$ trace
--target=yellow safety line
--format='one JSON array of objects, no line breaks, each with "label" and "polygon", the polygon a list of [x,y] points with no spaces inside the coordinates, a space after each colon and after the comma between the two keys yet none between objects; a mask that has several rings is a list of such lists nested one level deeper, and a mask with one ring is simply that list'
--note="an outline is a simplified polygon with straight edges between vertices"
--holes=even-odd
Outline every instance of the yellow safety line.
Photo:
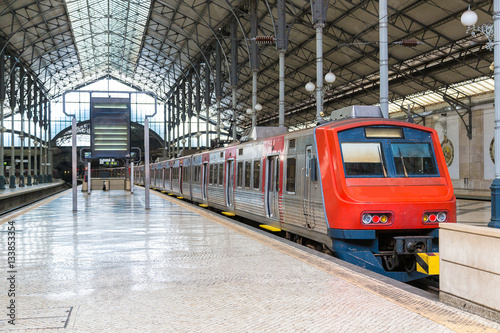
[{"label": "yellow safety line", "polygon": [[474,315],[462,313],[448,309],[445,305],[414,294],[382,282],[368,276],[362,275],[342,266],[295,248],[291,246],[232,223],[223,219],[219,216],[214,216],[207,211],[181,201],[174,200],[158,193],[154,193],[157,195],[176,204],[211,220],[232,230],[255,240],[269,247],[306,263],[336,277],[381,297],[448,328],[457,332],[500,332],[497,330],[482,323],[478,323],[469,317]]},{"label": "yellow safety line", "polygon": [[1,225],[18,217],[32,210],[52,201],[56,199],[65,194],[69,191],[72,191],[72,189],[69,189],[62,192],[41,201],[37,203],[22,209],[19,211],[14,212],[11,214],[5,216],[0,219],[0,225]]}]

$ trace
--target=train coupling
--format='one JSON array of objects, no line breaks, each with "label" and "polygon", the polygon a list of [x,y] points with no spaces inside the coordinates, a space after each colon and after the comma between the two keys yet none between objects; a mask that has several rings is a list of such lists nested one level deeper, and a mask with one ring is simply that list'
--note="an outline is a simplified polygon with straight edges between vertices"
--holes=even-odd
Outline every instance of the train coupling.
[{"label": "train coupling", "polygon": [[393,270],[401,266],[408,272],[417,271],[429,275],[439,274],[439,254],[427,252],[432,250],[432,236],[401,236],[399,237],[394,237],[394,250],[392,255],[384,256],[385,263],[388,270]]}]

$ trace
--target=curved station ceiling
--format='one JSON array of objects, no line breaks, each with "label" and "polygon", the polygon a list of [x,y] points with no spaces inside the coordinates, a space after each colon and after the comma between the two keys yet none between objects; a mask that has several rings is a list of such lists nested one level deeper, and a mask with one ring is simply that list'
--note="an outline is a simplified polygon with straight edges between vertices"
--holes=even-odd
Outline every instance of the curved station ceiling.
[{"label": "curved station ceiling", "polygon": [[[315,98],[304,89],[306,83],[316,79],[316,33],[311,12],[311,1],[301,0],[241,0],[164,0],[142,1],[107,0],[8,0],[0,2],[0,46],[3,53],[14,58],[39,85],[48,98],[58,97],[69,89],[75,89],[104,78],[113,78],[141,90],[154,92],[161,101],[167,102],[186,81],[191,93],[203,95],[202,108],[206,109],[207,102],[213,109],[219,99],[223,122],[232,118],[232,92],[236,91],[238,132],[251,126],[251,117],[244,111],[252,105],[252,73],[257,72],[257,100],[264,107],[257,114],[257,125],[276,125],[278,121],[279,89],[279,55],[276,42],[278,19],[283,17],[288,39],[285,44],[285,125],[293,130],[316,119]],[[469,95],[493,90],[490,67],[494,53],[487,48],[487,39],[483,34],[469,35],[459,20],[470,1],[452,0],[388,0],[389,96],[392,111],[403,109],[409,105],[417,112],[423,112],[432,99],[470,102]],[[378,0],[331,0],[326,2],[326,23],[323,30],[324,71],[335,73],[336,81],[325,91],[325,110],[329,111],[353,104],[379,104],[379,27]],[[477,0],[469,4],[478,15],[481,24],[491,20],[492,0]],[[258,62],[251,64],[255,36],[272,36],[270,44],[258,44]],[[284,5],[284,16],[277,15],[280,4]],[[221,66],[217,66],[218,54]]]}]

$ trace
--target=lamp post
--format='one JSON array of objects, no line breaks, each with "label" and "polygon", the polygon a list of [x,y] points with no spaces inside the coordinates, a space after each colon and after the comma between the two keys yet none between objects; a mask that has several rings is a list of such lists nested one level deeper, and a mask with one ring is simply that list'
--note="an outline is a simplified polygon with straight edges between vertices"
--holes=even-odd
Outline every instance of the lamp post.
[{"label": "lamp post", "polygon": [[494,51],[494,87],[495,85],[494,96],[495,126],[495,178],[491,186],[491,220],[487,226],[500,229],[500,162],[500,129],[500,55],[500,0],[493,0],[493,23],[484,24],[480,26],[476,26],[478,18],[477,14],[471,10],[469,5],[468,10],[462,14],[461,19],[462,24],[468,27],[467,32],[474,36],[476,32],[483,33],[488,39],[487,48]]},{"label": "lamp post", "polygon": [[[336,78],[335,74],[330,71],[325,75],[324,79],[325,81],[328,85],[321,88],[320,92],[321,93],[316,95],[317,109],[319,109],[322,111],[317,114],[317,117],[316,122],[319,123],[324,115],[323,108],[324,97],[324,93],[330,89],[333,82],[335,82]],[[308,91],[312,96],[316,89],[316,85],[312,82],[310,80],[305,86],[306,91]]]}]

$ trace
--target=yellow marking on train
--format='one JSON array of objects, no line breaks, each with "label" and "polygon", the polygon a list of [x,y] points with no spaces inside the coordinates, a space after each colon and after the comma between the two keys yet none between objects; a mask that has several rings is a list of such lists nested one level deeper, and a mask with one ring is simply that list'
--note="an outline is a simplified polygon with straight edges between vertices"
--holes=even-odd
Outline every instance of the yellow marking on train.
[{"label": "yellow marking on train", "polygon": [[184,199],[184,197],[180,196],[178,197],[176,198],[178,199]]},{"label": "yellow marking on train", "polygon": [[281,229],[267,225],[265,225],[262,224],[258,226],[260,227],[267,230],[274,232],[280,232],[281,230]]},{"label": "yellow marking on train", "polygon": [[157,188],[152,188],[153,190],[157,190]]},{"label": "yellow marking on train", "polygon": [[232,217],[236,215],[235,214],[230,212],[221,212],[223,215]]},{"label": "yellow marking on train", "polygon": [[167,192],[165,191],[161,191],[161,193],[165,194]]},{"label": "yellow marking on train", "polygon": [[199,206],[205,208],[210,207],[206,204],[199,204]]},{"label": "yellow marking on train", "polygon": [[417,253],[416,255],[417,271],[428,275],[438,275],[439,273],[439,253]]},{"label": "yellow marking on train", "polygon": [[174,194],[172,193],[168,193],[169,196],[172,196]]}]

